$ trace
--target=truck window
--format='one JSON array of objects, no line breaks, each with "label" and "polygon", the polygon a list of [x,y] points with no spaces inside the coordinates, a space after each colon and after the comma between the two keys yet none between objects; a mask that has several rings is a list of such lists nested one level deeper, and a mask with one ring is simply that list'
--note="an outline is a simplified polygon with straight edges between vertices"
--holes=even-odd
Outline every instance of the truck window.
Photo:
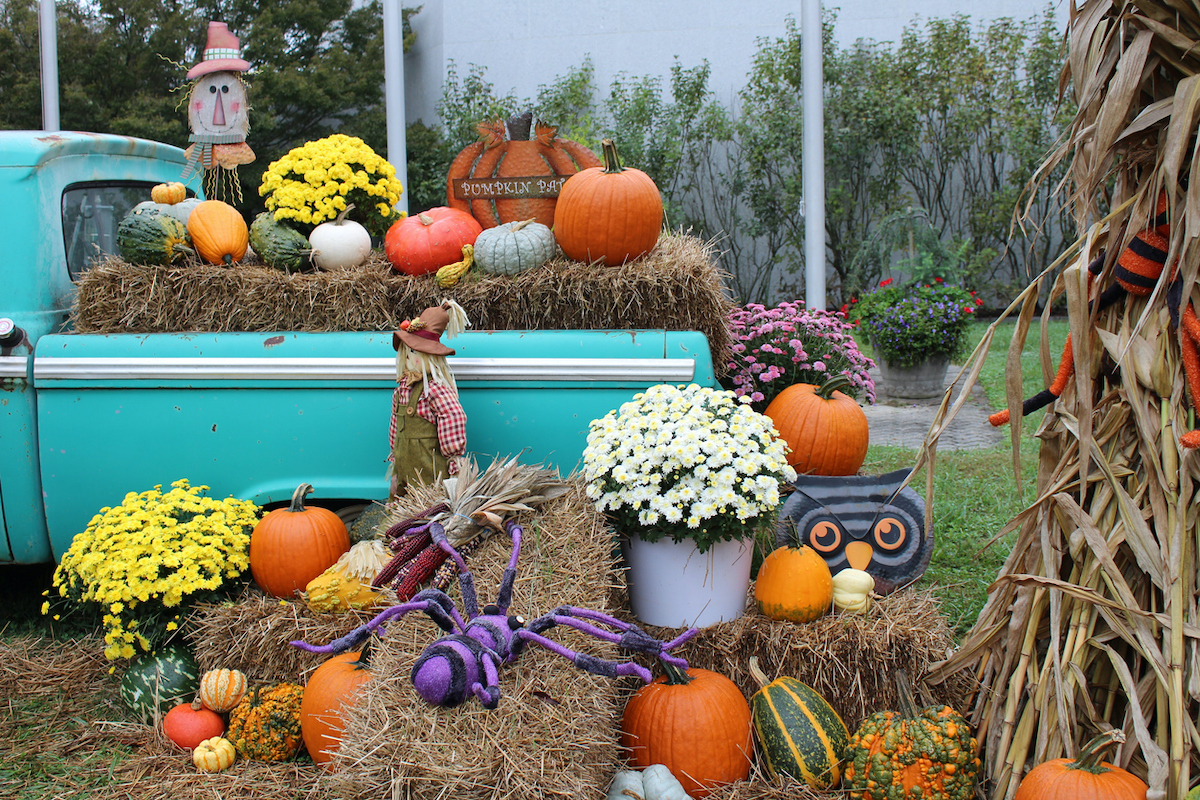
[{"label": "truck window", "polygon": [[62,197],[62,218],[68,269],[72,280],[77,280],[92,263],[103,256],[117,254],[116,231],[121,219],[138,203],[150,200],[150,192],[155,183],[142,181],[106,181],[67,185]]}]

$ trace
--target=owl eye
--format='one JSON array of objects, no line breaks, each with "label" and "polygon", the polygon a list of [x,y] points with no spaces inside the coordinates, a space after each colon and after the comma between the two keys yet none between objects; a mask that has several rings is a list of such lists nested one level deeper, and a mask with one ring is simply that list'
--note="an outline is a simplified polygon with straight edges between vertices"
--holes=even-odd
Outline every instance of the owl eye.
[{"label": "owl eye", "polygon": [[905,524],[894,517],[883,517],[876,522],[873,529],[873,535],[876,545],[886,551],[895,551],[903,545],[907,536],[907,530]]},{"label": "owl eye", "polygon": [[833,552],[840,546],[842,537],[840,528],[834,523],[827,520],[823,520],[816,523],[810,528],[808,538],[810,545],[819,552],[826,553]]}]

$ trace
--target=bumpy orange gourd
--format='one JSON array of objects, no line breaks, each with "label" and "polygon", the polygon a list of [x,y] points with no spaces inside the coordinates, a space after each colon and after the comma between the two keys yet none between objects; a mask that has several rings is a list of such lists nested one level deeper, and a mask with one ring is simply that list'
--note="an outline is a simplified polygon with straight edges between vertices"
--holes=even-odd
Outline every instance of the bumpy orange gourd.
[{"label": "bumpy orange gourd", "polygon": [[771,418],[780,437],[787,443],[791,451],[786,458],[798,474],[844,476],[856,474],[865,460],[869,441],[868,421],[864,412],[852,398],[837,390],[850,384],[847,376],[837,375],[819,387],[811,384],[795,384],[786,388],[771,401],[764,413]]},{"label": "bumpy orange gourd", "polygon": [[343,709],[353,705],[360,687],[373,677],[371,671],[369,642],[362,652],[344,653],[333,657],[319,666],[310,676],[305,687],[300,712],[301,728],[305,747],[316,764],[327,764],[338,749],[344,728]]},{"label": "bumpy orange gourd", "polygon": [[393,223],[385,236],[384,247],[386,256],[395,271],[414,276],[436,273],[441,267],[463,259],[463,245],[472,245],[482,230],[480,223],[467,212],[447,207],[436,207]]},{"label": "bumpy orange gourd", "polygon": [[801,622],[812,622],[829,612],[833,595],[832,575],[827,563],[821,555],[805,544],[798,547],[784,546],[774,550],[763,560],[755,581],[755,599],[760,612],[773,619]]},{"label": "bumpy orange gourd", "polygon": [[253,760],[282,761],[295,757],[303,744],[300,717],[303,687],[289,682],[252,690],[231,713],[227,737],[240,756]]},{"label": "bumpy orange gourd", "polygon": [[602,142],[605,165],[582,170],[569,178],[560,191],[555,216],[554,234],[567,258],[588,263],[599,261],[609,266],[615,266],[638,258],[652,250],[657,243],[662,228],[663,210],[661,195],[653,180],[641,170],[621,167],[615,145],[609,138]]},{"label": "bumpy orange gourd", "polygon": [[187,229],[195,250],[205,260],[213,264],[231,265],[244,257],[248,247],[249,230],[244,218],[233,206],[218,200],[207,200],[198,204],[188,217]]},{"label": "bumpy orange gourd", "polygon": [[635,768],[643,769],[653,764],[664,764],[692,798],[703,798],[719,787],[748,778],[753,750],[750,705],[735,684],[723,675],[699,668],[688,669],[686,673],[663,661],[667,674],[640,688],[626,704],[621,725],[621,746],[628,751],[630,762]]},{"label": "bumpy orange gourd", "polygon": [[277,597],[291,597],[295,591],[304,589],[310,581],[336,562],[341,555],[350,549],[348,530],[340,518],[328,509],[304,506],[304,497],[314,488],[309,484],[301,484],[294,493],[289,506],[271,511],[260,520],[251,535],[249,561],[253,579],[264,592]]},{"label": "bumpy orange gourd", "polygon": [[168,205],[179,203],[186,198],[186,188],[184,184],[180,182],[172,182],[155,185],[151,190],[151,199],[153,202]]},{"label": "bumpy orange gourd", "polygon": [[241,671],[221,668],[207,671],[202,677],[199,692],[200,701],[208,708],[223,713],[230,711],[240,702],[247,690],[247,678]]},{"label": "bumpy orange gourd", "polygon": [[1077,758],[1058,758],[1037,765],[1022,779],[1015,796],[1015,800],[1047,800],[1051,798],[1070,798],[1074,800],[1146,800],[1149,786],[1135,775],[1113,764],[1101,761],[1101,752],[1110,745],[1124,741],[1124,734],[1119,730],[1112,730],[1090,740],[1082,749]]}]

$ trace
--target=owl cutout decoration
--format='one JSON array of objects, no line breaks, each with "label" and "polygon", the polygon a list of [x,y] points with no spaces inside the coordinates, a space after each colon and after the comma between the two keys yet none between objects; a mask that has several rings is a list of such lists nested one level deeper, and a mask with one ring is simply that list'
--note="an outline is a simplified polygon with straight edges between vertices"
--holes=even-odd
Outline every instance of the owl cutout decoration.
[{"label": "owl cutout decoration", "polygon": [[877,476],[850,476],[844,477],[800,476],[792,483],[795,488],[782,505],[776,535],[776,545],[806,544],[824,557],[833,575],[848,567],[866,571],[874,577],[878,594],[886,594],[912,582],[924,573],[931,559],[934,543],[933,531],[924,529],[925,504],[920,495],[910,487],[900,488],[912,471],[905,469]]},{"label": "owl cutout decoration", "polygon": [[210,199],[232,194],[240,200],[240,184],[236,178],[236,166],[254,161],[256,156],[245,140],[249,129],[247,91],[240,73],[249,69],[250,64],[241,58],[240,41],[228,29],[225,23],[210,22],[202,60],[188,71],[187,78],[195,79],[188,97],[188,115],[191,144],[186,151],[187,164],[181,177],[185,182],[193,172],[202,172],[205,193]]}]

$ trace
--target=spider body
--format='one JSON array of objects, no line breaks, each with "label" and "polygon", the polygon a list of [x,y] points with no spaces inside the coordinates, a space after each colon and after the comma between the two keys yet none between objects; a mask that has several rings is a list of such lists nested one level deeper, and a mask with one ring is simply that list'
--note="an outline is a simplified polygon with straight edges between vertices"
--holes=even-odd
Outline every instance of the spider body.
[{"label": "spider body", "polygon": [[497,602],[478,609],[474,580],[461,555],[448,543],[442,526],[435,521],[409,530],[409,535],[431,534],[432,540],[458,564],[460,586],[467,615],[465,620],[447,594],[435,588],[418,592],[410,601],[388,608],[367,623],[328,644],[319,647],[297,640],[291,644],[311,652],[340,653],[358,646],[385,623],[413,611],[425,612],[446,634],[426,647],[413,665],[411,677],[415,689],[428,703],[452,708],[475,696],[485,708],[496,709],[500,699],[499,670],[501,664],[515,662],[528,645],[533,643],[572,661],[579,669],[610,677],[634,675],[649,683],[651,679],[650,671],[636,663],[610,661],[572,650],[544,636],[543,632],[560,625],[571,627],[596,638],[614,643],[625,650],[654,656],[686,670],[687,662],[668,653],[698,632],[694,627],[669,642],[658,641],[636,626],[598,611],[562,605],[528,623],[521,617],[508,614],[520,550],[521,528],[510,521],[506,525],[513,541],[512,552],[501,582]]}]

